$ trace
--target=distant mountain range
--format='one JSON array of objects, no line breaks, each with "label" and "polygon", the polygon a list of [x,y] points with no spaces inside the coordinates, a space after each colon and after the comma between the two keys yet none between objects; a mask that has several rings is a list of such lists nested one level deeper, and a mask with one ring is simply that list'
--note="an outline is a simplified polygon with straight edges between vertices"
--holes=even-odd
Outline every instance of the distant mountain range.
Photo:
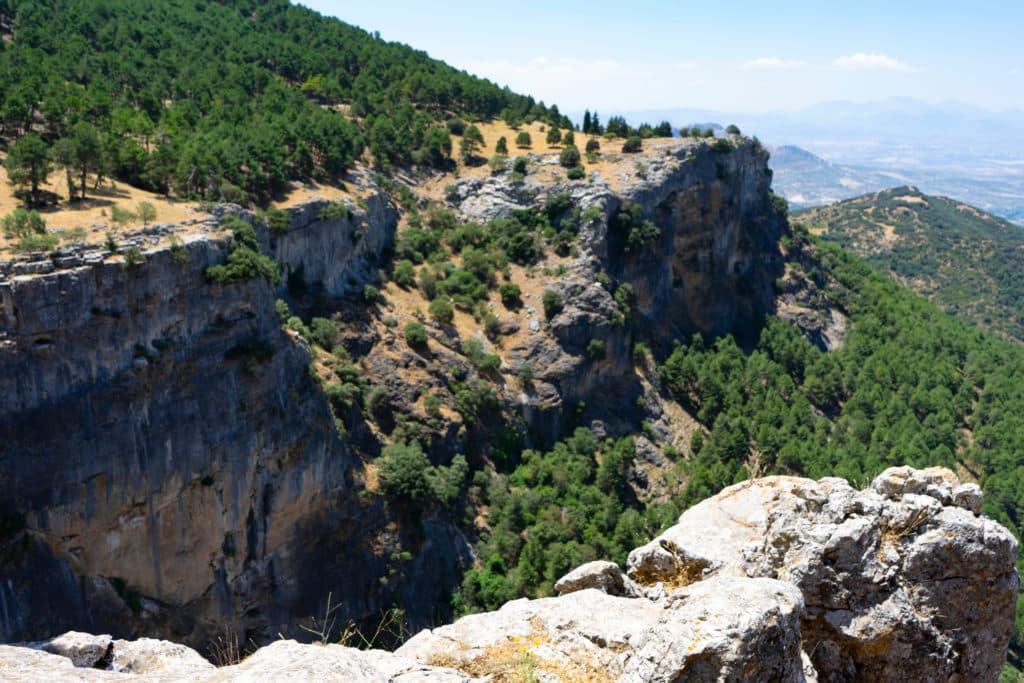
[{"label": "distant mountain range", "polygon": [[878,270],[890,274],[906,286],[931,299],[949,312],[989,329],[1024,342],[1024,229],[959,201],[925,194],[915,187],[898,187],[843,201],[827,207],[794,212],[792,220],[864,259]]},{"label": "distant mountain range", "polygon": [[[892,98],[873,103],[827,102],[797,111],[742,114],[696,109],[673,109],[630,112],[624,114],[630,122],[668,120],[678,127],[689,126],[694,122],[714,121],[724,125],[735,123],[746,133],[756,135],[777,151],[773,165],[777,188],[797,206],[816,205],[885,187],[912,184],[929,193],[950,196],[1024,225],[1024,111],[993,112],[960,103],[929,104],[908,98]],[[809,159],[791,147],[801,148],[820,159]]]}]

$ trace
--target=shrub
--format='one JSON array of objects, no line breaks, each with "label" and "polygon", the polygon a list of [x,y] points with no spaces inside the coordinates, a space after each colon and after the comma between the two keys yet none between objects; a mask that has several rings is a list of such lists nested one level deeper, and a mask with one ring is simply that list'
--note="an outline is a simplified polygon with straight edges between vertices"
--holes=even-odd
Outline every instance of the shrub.
[{"label": "shrub", "polygon": [[363,293],[363,301],[370,304],[376,303],[380,296],[379,290],[373,285],[368,284],[364,286]]},{"label": "shrub", "polygon": [[600,152],[600,141],[596,138],[590,138],[587,142],[584,150],[588,153]]},{"label": "shrub", "polygon": [[309,330],[309,340],[327,351],[333,349],[337,344],[340,332],[336,324],[332,321],[328,319],[320,317],[313,317],[310,323]]},{"label": "shrub", "polygon": [[59,242],[59,238],[55,235],[49,234],[31,234],[25,236],[20,239],[15,247],[15,251],[22,252],[37,252],[42,251],[49,252],[56,248]]},{"label": "shrub", "polygon": [[497,141],[495,150],[497,154],[502,155],[507,155],[508,153],[507,138],[501,135]]},{"label": "shrub", "polygon": [[718,138],[711,146],[712,150],[717,153],[728,153],[732,151],[734,147],[731,141],[725,138]]},{"label": "shrub", "polygon": [[400,443],[392,444],[384,448],[379,472],[382,491],[390,496],[414,503],[423,503],[431,492],[427,476],[431,468],[428,460],[417,443],[408,444]]},{"label": "shrub", "polygon": [[422,348],[427,346],[427,335],[425,327],[420,322],[410,322],[405,326],[404,331],[405,340],[409,346],[416,348]]},{"label": "shrub", "polygon": [[190,263],[190,258],[188,252],[180,239],[177,235],[173,235],[169,238],[170,246],[170,251],[173,263],[182,268],[186,267]]},{"label": "shrub", "polygon": [[561,165],[566,168],[572,168],[579,165],[581,156],[578,149],[573,144],[567,144],[562,150],[559,156],[559,160]]},{"label": "shrub", "polygon": [[595,339],[591,339],[588,343],[586,350],[589,357],[593,359],[601,359],[605,357],[605,345],[603,341]]},{"label": "shrub", "polygon": [[393,275],[394,282],[403,288],[408,288],[415,285],[415,269],[413,263],[407,259],[403,259],[396,263]]},{"label": "shrub", "polygon": [[451,134],[460,136],[464,134],[467,124],[463,120],[456,118],[448,120],[447,125],[448,129]]},{"label": "shrub", "polygon": [[137,206],[136,212],[144,227],[156,219],[157,215],[156,207],[152,203],[145,201],[140,201]]},{"label": "shrub", "polygon": [[116,205],[111,206],[110,215],[110,220],[122,227],[135,220],[136,216],[130,211],[115,204]]},{"label": "shrub", "polygon": [[124,259],[124,268],[133,268],[141,264],[144,260],[143,252],[138,247],[133,245],[126,250],[123,255]]},{"label": "shrub", "polygon": [[241,188],[228,181],[222,181],[220,188],[220,192],[221,200],[225,202],[240,205],[245,205],[249,203],[249,195]]},{"label": "shrub", "polygon": [[740,130],[735,124],[731,124],[726,128],[726,132],[730,135],[734,135],[738,136],[742,134]]},{"label": "shrub", "polygon": [[489,339],[494,340],[500,336],[501,328],[501,324],[499,318],[490,312],[486,312],[483,317],[483,324],[485,333]]},{"label": "shrub", "polygon": [[532,146],[532,139],[530,133],[526,131],[522,131],[517,135],[515,139],[515,143],[518,147],[523,148],[528,148]]},{"label": "shrub", "polygon": [[546,137],[546,143],[550,146],[558,145],[562,139],[561,133],[557,127],[552,126],[548,131]]},{"label": "shrub", "polygon": [[222,285],[253,278],[263,278],[275,285],[280,284],[281,276],[276,263],[270,258],[247,247],[238,247],[229,256],[226,264],[207,268],[206,273],[207,278],[214,282]]},{"label": "shrub", "polygon": [[443,324],[450,324],[454,319],[454,311],[450,303],[445,298],[436,298],[431,301],[428,308],[428,312],[432,318]]},{"label": "shrub", "polygon": [[636,135],[627,139],[622,148],[622,153],[639,153],[642,149],[642,139]]},{"label": "shrub", "polygon": [[643,363],[650,354],[650,348],[643,342],[635,342],[632,352],[632,359],[635,364]]},{"label": "shrub", "polygon": [[562,138],[562,144],[567,145],[574,145],[574,133],[572,130],[568,130]]},{"label": "shrub", "polygon": [[290,229],[291,221],[290,214],[275,207],[269,207],[265,213],[265,217],[268,228],[272,233],[281,234],[285,233]]},{"label": "shrub", "polygon": [[549,320],[563,308],[563,301],[561,295],[557,292],[547,288],[542,295],[542,303],[545,315]]},{"label": "shrub", "polygon": [[512,308],[520,305],[521,289],[516,283],[507,282],[500,285],[499,292],[503,304],[508,308]]},{"label": "shrub", "polygon": [[2,228],[4,236],[9,239],[26,237],[33,234],[44,234],[46,230],[44,221],[38,211],[18,208],[2,219]]},{"label": "shrub", "polygon": [[579,165],[570,168],[567,172],[567,178],[570,180],[580,180],[586,177],[586,172],[583,166]]},{"label": "shrub", "polygon": [[513,163],[513,172],[525,175],[528,169],[528,163],[526,157],[517,157]]},{"label": "shrub", "polygon": [[428,416],[433,417],[438,417],[440,414],[440,410],[442,403],[441,398],[432,393],[424,397],[424,409]]},{"label": "shrub", "polygon": [[319,220],[325,222],[338,221],[349,217],[349,209],[343,202],[333,201],[326,204],[320,211],[318,216]]}]

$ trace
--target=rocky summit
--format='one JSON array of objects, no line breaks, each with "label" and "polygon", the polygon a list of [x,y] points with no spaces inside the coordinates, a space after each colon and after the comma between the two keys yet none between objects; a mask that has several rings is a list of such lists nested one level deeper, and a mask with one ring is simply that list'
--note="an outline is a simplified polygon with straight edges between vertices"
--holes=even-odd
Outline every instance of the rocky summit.
[{"label": "rocky summit", "polygon": [[277,641],[235,665],[217,668],[186,647],[156,640],[127,641],[72,632],[45,642],[0,647],[0,677],[7,681],[217,681],[298,680],[361,681],[666,681],[993,681],[998,677],[1012,628],[1019,580],[1014,567],[1018,543],[1004,527],[980,515],[981,489],[940,468],[921,470],[903,467],[887,469],[862,491],[837,478],[766,477],[732,486],[683,513],[674,527],[630,553],[625,573],[614,563],[592,562],[575,569],[557,583],[559,597],[511,601],[497,611],[467,616],[449,625],[420,632],[394,652]]}]

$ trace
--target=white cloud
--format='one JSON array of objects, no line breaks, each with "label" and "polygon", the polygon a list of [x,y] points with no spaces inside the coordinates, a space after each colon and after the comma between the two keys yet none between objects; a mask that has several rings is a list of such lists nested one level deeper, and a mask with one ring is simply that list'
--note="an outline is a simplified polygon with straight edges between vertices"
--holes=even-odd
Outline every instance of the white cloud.
[{"label": "white cloud", "polygon": [[698,64],[696,62],[689,60],[686,61],[678,62],[672,65],[672,69],[673,68],[680,71],[687,71],[694,70],[698,68]]},{"label": "white cloud", "polygon": [[792,61],[788,61],[777,57],[762,57],[747,61],[743,65],[744,68],[751,69],[784,69],[801,67],[806,65],[806,62],[796,60]]},{"label": "white cloud", "polygon": [[873,69],[906,72],[918,72],[922,70],[907,63],[887,55],[882,54],[854,53],[856,54],[842,56],[831,62],[834,68],[846,70],[854,70]]}]

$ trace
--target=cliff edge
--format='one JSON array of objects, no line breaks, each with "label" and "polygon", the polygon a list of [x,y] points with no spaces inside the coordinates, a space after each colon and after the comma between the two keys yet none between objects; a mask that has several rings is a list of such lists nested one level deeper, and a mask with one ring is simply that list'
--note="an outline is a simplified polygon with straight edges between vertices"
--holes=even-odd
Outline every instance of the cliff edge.
[{"label": "cliff edge", "polygon": [[278,641],[234,666],[217,669],[184,647],[158,641],[112,641],[109,637],[70,633],[51,641],[18,647],[0,646],[0,671],[10,682],[54,678],[84,681],[135,680],[255,681],[287,678],[380,681],[741,681],[996,681],[1012,628],[1018,579],[1014,566],[1018,543],[1004,527],[979,515],[981,491],[944,469],[915,470],[906,467],[888,469],[860,492],[843,480],[770,477],[734,485],[682,514],[677,525],[630,554],[625,575],[615,564],[598,562],[582,566],[558,582],[561,597],[510,602],[496,612],[467,616],[448,626],[421,632],[393,653]]}]

